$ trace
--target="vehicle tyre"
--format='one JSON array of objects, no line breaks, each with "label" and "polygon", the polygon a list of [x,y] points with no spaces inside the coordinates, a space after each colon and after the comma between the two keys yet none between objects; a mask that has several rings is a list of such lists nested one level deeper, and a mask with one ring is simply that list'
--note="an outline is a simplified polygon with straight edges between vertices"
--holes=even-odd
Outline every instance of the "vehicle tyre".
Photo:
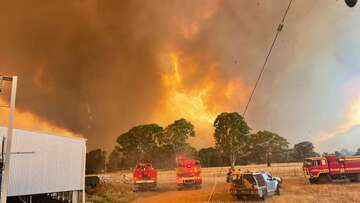
[{"label": "vehicle tyre", "polygon": [[309,180],[310,184],[315,184],[317,181],[318,180],[314,178],[310,178]]},{"label": "vehicle tyre", "polygon": [[356,174],[355,176],[356,176],[355,180],[357,180],[354,182],[360,182],[360,174]]},{"label": "vehicle tyre", "polygon": [[259,196],[259,198],[261,201],[265,201],[265,195],[261,195],[263,196]]},{"label": "vehicle tyre", "polygon": [[317,181],[318,184],[325,184],[330,182],[330,177],[327,175],[320,175],[320,176]]},{"label": "vehicle tyre", "polygon": [[280,190],[279,186],[277,186],[276,193],[275,194],[279,196],[280,196]]},{"label": "vehicle tyre", "polygon": [[350,182],[358,182],[356,175],[355,177],[351,177],[349,178]]},{"label": "vehicle tyre", "polygon": [[236,195],[237,199],[239,200],[243,200],[243,196],[241,195]]}]

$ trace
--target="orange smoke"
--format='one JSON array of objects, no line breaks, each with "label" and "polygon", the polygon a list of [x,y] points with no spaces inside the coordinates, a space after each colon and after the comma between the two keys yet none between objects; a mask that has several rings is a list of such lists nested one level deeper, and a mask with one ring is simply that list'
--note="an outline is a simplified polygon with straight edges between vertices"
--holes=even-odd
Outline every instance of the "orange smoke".
[{"label": "orange smoke", "polygon": [[[64,128],[58,127],[53,125],[33,114],[29,112],[23,112],[16,110],[15,112],[14,127],[16,128],[28,130],[33,131],[45,132],[47,133],[60,135],[64,136],[75,137],[83,137],[82,135],[74,133]],[[9,108],[4,107],[0,107],[0,125],[4,126],[8,126]],[[1,104],[5,103],[1,98]]]},{"label": "orange smoke", "polygon": [[183,19],[176,19],[176,20],[180,26],[180,31],[185,38],[188,39],[192,38],[195,35],[199,32],[201,24],[203,23],[214,15],[217,11],[221,2],[221,0],[214,0],[212,1],[207,1],[202,4],[195,13],[191,20]]}]

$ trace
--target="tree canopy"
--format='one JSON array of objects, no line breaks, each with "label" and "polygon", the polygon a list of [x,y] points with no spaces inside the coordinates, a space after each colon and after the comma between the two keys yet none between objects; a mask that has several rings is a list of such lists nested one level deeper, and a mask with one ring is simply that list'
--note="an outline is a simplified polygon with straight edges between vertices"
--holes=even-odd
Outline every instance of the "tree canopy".
[{"label": "tree canopy", "polygon": [[230,113],[224,112],[217,116],[214,123],[215,131],[214,136],[215,140],[216,148],[229,157],[230,163],[233,168],[236,162],[238,157],[247,153],[247,148],[249,140],[249,133],[251,129],[247,124],[242,116],[235,112]]},{"label": "tree canopy", "polygon": [[138,161],[145,160],[143,161],[152,160],[152,153],[158,145],[162,136],[163,131],[162,127],[156,124],[149,124],[147,125],[142,125],[131,128],[128,132],[124,133],[117,138],[117,144],[115,150],[122,153],[125,158],[132,160],[130,164],[134,165]]},{"label": "tree canopy", "polygon": [[304,158],[310,157],[319,156],[314,150],[315,147],[314,146],[311,142],[307,141],[305,141],[294,145],[294,155],[297,161],[303,161]]},{"label": "tree canopy", "polygon": [[256,163],[262,163],[274,161],[275,162],[280,162],[285,159],[284,155],[288,149],[288,145],[289,145],[288,141],[284,138],[275,133],[274,133],[267,131],[260,131],[250,136],[250,142],[249,142],[251,150],[249,157],[252,157],[252,161]]},{"label": "tree canopy", "polygon": [[223,158],[218,150],[212,147],[208,147],[210,148],[204,148],[199,150],[198,155],[202,165],[206,167],[211,167],[222,166],[224,165],[224,161]]},{"label": "tree canopy", "polygon": [[187,147],[186,146],[188,138],[193,137],[195,137],[195,132],[194,127],[192,123],[182,118],[183,119],[176,120],[176,121],[165,128],[165,132],[162,141],[165,144],[169,144],[173,146],[175,152],[180,152]]},{"label": "tree canopy", "polygon": [[178,152],[192,156],[197,156],[197,151],[187,143],[188,138],[195,136],[194,126],[189,122],[184,119],[180,119],[175,121],[164,129],[160,126],[156,124],[141,125],[133,127],[128,131],[120,135],[117,139],[117,143],[113,151],[110,155],[108,165],[110,169],[114,170],[133,167],[137,161],[152,161],[155,167],[168,168],[175,165],[175,157]]},{"label": "tree canopy", "polygon": [[106,157],[106,152],[100,149],[96,149],[96,150],[91,151],[86,154],[86,172],[87,174],[100,173],[105,171]]}]

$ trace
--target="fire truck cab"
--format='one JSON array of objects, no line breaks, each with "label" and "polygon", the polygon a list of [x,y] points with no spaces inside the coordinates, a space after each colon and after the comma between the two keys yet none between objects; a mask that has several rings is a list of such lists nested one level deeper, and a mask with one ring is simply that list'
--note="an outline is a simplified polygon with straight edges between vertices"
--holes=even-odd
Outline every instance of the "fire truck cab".
[{"label": "fire truck cab", "polygon": [[312,157],[304,159],[303,169],[305,176],[309,181],[311,183],[324,183],[329,182],[336,179],[348,179],[353,182],[360,182],[360,156],[337,157],[334,155],[329,155],[324,157]]}]

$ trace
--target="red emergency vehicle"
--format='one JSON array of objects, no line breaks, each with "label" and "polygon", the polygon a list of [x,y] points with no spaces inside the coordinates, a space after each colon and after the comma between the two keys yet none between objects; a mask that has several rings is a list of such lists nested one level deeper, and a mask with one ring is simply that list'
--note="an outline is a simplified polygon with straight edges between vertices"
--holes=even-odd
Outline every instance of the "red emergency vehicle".
[{"label": "red emergency vehicle", "polygon": [[133,180],[134,184],[133,191],[135,192],[141,190],[156,190],[157,184],[157,171],[153,168],[151,163],[138,163],[135,168],[133,172]]},{"label": "red emergency vehicle", "polygon": [[195,187],[200,188],[202,183],[201,170],[201,165],[199,160],[187,159],[178,159],[177,161],[176,176],[176,182],[179,190],[186,187]]},{"label": "red emergency vehicle", "polygon": [[353,156],[337,157],[334,155],[327,155],[329,156],[306,158],[304,161],[303,169],[306,178],[308,178],[310,183],[324,183],[329,182],[336,179],[348,179],[353,182],[360,182],[360,156]]}]

